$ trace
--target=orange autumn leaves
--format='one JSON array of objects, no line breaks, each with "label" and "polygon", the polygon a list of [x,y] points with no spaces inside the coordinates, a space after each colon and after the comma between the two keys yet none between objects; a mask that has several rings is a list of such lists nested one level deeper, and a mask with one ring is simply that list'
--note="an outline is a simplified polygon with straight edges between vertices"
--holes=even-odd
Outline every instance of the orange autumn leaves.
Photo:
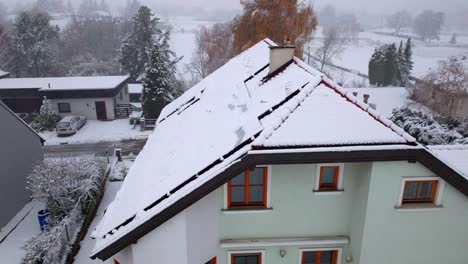
[{"label": "orange autumn leaves", "polygon": [[235,54],[238,54],[264,38],[269,38],[279,44],[283,44],[285,40],[289,39],[291,43],[297,45],[296,55],[302,57],[304,45],[311,40],[310,38],[317,25],[317,20],[313,9],[310,5],[304,4],[298,4],[298,0],[241,0],[244,10],[243,14],[233,21],[233,46]]}]

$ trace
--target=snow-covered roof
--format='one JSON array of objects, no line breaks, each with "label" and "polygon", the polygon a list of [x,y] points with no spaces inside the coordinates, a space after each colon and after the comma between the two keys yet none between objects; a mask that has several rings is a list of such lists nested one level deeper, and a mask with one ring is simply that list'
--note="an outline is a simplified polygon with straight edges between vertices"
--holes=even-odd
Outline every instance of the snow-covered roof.
[{"label": "snow-covered roof", "polygon": [[438,146],[429,146],[430,152],[450,166],[455,170],[459,172],[468,180],[468,145],[442,145]]},{"label": "snow-covered roof", "polygon": [[40,89],[40,91],[49,91],[72,90],[94,90],[113,89],[115,88],[127,80],[130,76],[88,76],[86,77],[59,77],[37,78],[10,78],[0,79],[0,89]]},{"label": "snow-covered roof", "polygon": [[358,93],[357,97],[362,99],[364,94],[370,95],[369,99],[369,103],[375,105],[377,111],[389,119],[391,117],[393,109],[402,108],[412,101],[408,98],[409,94],[407,89],[403,87],[379,87],[377,88],[347,88],[347,90]]},{"label": "snow-covered roof", "polygon": [[163,109],[157,123],[157,129],[150,137],[129,172],[122,187],[95,231],[96,245],[92,254],[95,254],[114,242],[195,189],[216,176],[254,148],[280,146],[323,146],[374,145],[386,146],[393,144],[398,145],[413,144],[416,140],[361,102],[331,81],[296,58],[281,71],[272,76],[268,76],[269,47],[277,45],[267,39],[260,42],[231,60]]},{"label": "snow-covered roof", "polygon": [[142,84],[134,83],[130,83],[129,85],[128,83],[129,93],[134,94],[141,94],[143,90],[143,86]]}]

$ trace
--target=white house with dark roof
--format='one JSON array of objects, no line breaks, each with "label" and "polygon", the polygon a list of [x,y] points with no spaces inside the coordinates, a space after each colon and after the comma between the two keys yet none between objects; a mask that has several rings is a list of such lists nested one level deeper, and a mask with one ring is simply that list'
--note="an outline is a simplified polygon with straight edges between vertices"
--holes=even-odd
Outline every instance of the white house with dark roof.
[{"label": "white house with dark roof", "polygon": [[150,137],[131,168],[120,190],[93,232],[97,242],[90,256],[113,263],[203,264],[208,263],[235,264],[270,264],[283,263],[326,264],[463,263],[467,260],[468,181],[461,173],[440,159],[397,126],[352,94],[293,56],[293,47],[279,47],[269,39],[265,39],[237,56],[164,108],[157,122],[157,129]]},{"label": "white house with dark roof", "polygon": [[91,76],[89,77],[62,77],[40,78],[10,78],[0,79],[0,99],[14,111],[18,113],[23,112],[35,112],[39,111],[44,96],[51,99],[59,114],[63,116],[70,115],[82,115],[89,119],[108,120],[112,120],[119,116],[119,107],[128,108],[130,101],[129,97],[128,84],[129,76]]}]

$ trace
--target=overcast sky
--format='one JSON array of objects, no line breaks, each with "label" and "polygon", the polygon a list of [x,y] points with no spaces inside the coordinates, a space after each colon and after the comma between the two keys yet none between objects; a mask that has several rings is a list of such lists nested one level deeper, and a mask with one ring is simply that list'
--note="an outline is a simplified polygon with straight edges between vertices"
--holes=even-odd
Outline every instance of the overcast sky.
[{"label": "overcast sky", "polygon": [[[331,4],[343,10],[361,12],[363,11],[371,13],[383,13],[387,14],[400,9],[407,9],[413,11],[410,13],[417,13],[424,9],[432,9],[447,12],[454,10],[468,10],[468,0],[310,0],[317,9],[327,4]],[[196,7],[209,10],[222,8],[227,9],[241,9],[240,0],[139,0],[143,3],[157,8],[158,5],[174,5],[184,7]],[[29,0],[0,0],[0,1],[11,5],[17,3],[23,3]],[[106,0],[110,4],[115,3],[121,6],[126,0]],[[77,0],[72,0],[73,4],[77,2]]]}]

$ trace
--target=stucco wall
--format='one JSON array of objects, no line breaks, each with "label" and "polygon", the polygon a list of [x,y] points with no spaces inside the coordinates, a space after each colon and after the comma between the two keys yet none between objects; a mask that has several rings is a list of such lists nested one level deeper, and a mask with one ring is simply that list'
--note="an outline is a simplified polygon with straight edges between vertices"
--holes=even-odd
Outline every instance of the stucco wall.
[{"label": "stucco wall", "polygon": [[360,264],[372,264],[376,263],[385,264],[403,263],[422,264],[450,263],[457,264],[468,263],[468,198],[448,184],[445,184],[442,200],[443,208],[429,211],[401,211],[394,208],[397,202],[401,185],[401,177],[436,176],[421,165],[404,162],[378,162],[373,165],[368,203]]},{"label": "stucco wall", "polygon": [[30,199],[30,193],[26,188],[26,177],[31,172],[33,164],[39,161],[43,158],[42,151],[42,145],[39,138],[0,104],[0,124],[1,122],[0,150],[0,227],[4,226]]},{"label": "stucco wall", "polygon": [[114,98],[85,98],[81,99],[50,99],[58,112],[58,103],[69,103],[71,108],[71,113],[59,113],[62,117],[72,115],[84,116],[91,120],[96,120],[97,118],[95,106],[95,101],[103,101],[106,103],[106,107],[107,119],[111,120],[115,119],[114,102]]}]

